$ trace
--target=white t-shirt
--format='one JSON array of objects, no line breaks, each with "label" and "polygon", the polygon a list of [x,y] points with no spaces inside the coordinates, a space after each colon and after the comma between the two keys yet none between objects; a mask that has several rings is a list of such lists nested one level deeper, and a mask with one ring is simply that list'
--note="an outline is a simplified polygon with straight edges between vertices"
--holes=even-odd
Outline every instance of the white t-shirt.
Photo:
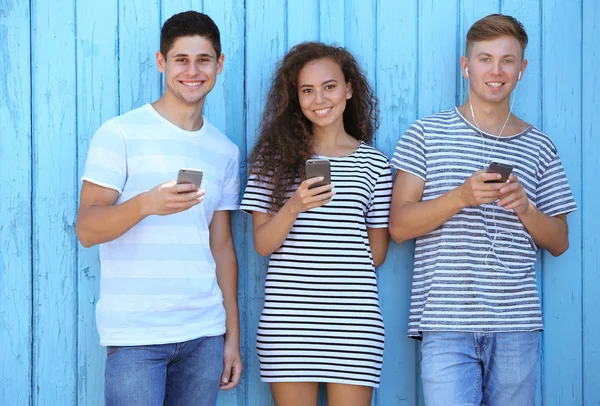
[{"label": "white t-shirt", "polygon": [[101,346],[162,344],[180,342],[204,336],[215,336],[225,333],[225,313],[215,271],[215,264],[209,245],[209,225],[216,210],[237,210],[239,206],[239,148],[205,119],[202,129],[193,132],[182,130],[158,114],[151,105],[147,105],[105,122],[93,137],[86,164],[83,180],[117,190],[120,194],[115,204],[122,203],[164,182],[175,179],[180,168],[202,169],[204,173],[202,187],[206,192],[203,202],[186,211],[166,216],[149,216],[120,237],[100,246],[101,277],[100,296],[96,309],[97,323]]}]

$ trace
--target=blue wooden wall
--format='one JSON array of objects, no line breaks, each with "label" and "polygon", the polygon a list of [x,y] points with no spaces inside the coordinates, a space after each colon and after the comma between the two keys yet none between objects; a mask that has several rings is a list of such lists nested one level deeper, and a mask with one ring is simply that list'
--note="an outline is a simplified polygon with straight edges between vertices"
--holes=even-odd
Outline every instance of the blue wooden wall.
[{"label": "blue wooden wall", "polygon": [[[83,249],[77,242],[74,229],[80,179],[90,138],[103,121],[160,97],[162,82],[153,62],[162,22],[174,13],[192,8],[210,14],[221,28],[226,67],[207,103],[206,116],[247,154],[253,145],[273,66],[293,44],[309,39],[344,45],[356,54],[381,100],[381,122],[375,144],[390,156],[400,135],[415,118],[462,103],[466,89],[458,65],[467,28],[479,18],[494,11],[514,15],[525,24],[530,37],[528,70],[516,91],[515,112],[551,135],[558,147],[580,210],[569,216],[571,249],[559,259],[541,253],[538,269],[545,316],[538,405],[600,405],[600,283],[599,260],[600,218],[592,207],[597,207],[600,146],[600,73],[600,3],[593,0],[51,0],[0,0],[0,405],[99,405],[103,403],[103,355],[95,328],[94,305],[98,297],[99,268],[96,249]],[[387,334],[382,381],[373,405],[417,405],[422,403],[418,378],[418,344],[406,337],[413,244],[392,245],[386,263],[378,270],[380,294]],[[262,305],[266,262],[254,253],[249,217],[234,215],[235,239],[240,265],[240,303],[245,371],[238,389],[220,395],[220,405],[271,405],[269,387],[260,383],[254,338]],[[242,162],[241,173],[245,177],[246,167]]]}]

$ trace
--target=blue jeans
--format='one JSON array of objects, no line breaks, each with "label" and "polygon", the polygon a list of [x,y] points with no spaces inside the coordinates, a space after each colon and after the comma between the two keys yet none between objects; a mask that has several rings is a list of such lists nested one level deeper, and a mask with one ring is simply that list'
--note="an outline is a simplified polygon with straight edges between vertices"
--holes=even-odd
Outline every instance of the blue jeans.
[{"label": "blue jeans", "polygon": [[223,335],[213,337],[204,337],[180,343],[157,345],[133,346],[107,347],[107,353],[105,379],[105,406],[186,406],[191,405],[212,406],[216,404],[223,367]]},{"label": "blue jeans", "polygon": [[540,332],[488,333],[437,332],[423,332],[423,339],[421,347],[422,363],[422,379],[424,395],[425,406],[526,406],[535,405],[540,336]]}]

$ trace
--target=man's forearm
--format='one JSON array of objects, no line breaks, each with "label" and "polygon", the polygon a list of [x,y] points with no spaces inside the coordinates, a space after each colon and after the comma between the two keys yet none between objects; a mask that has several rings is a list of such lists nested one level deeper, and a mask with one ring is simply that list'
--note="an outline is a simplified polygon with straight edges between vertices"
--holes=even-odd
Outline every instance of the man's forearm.
[{"label": "man's forearm", "polygon": [[392,239],[397,243],[421,236],[437,228],[463,209],[463,207],[456,188],[435,199],[423,202],[410,203],[392,204],[390,216],[390,225],[389,229]]},{"label": "man's forearm", "polygon": [[529,208],[525,213],[518,215],[521,221],[537,245],[542,248],[547,250],[554,256],[558,256],[565,252],[569,247],[568,236],[568,227],[565,215],[561,215],[552,217],[544,214],[530,203]]},{"label": "man's forearm", "polygon": [[212,253],[215,258],[217,280],[223,296],[223,303],[226,313],[226,340],[235,340],[239,345],[239,320],[238,297],[238,265],[233,245],[231,248],[222,250],[223,252]]},{"label": "man's forearm", "polygon": [[144,210],[143,197],[141,194],[121,204],[108,206],[100,205],[94,205],[80,209],[77,217],[76,226],[76,233],[81,243],[85,247],[90,247],[94,245],[111,241],[121,236],[145,218],[147,215]]}]

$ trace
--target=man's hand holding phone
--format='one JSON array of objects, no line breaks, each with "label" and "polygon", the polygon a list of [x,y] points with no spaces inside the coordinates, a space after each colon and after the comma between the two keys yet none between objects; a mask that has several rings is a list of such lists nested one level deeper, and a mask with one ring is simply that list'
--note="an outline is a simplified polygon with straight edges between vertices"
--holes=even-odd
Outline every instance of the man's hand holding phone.
[{"label": "man's hand holding phone", "polygon": [[515,174],[510,175],[508,183],[502,185],[502,188],[498,191],[501,193],[500,200],[497,204],[498,206],[503,207],[508,210],[514,210],[517,215],[522,215],[527,213],[527,212],[532,206],[524,188],[519,182]]},{"label": "man's hand holding phone", "polygon": [[498,173],[491,173],[484,170],[479,170],[469,177],[462,185],[458,187],[458,195],[460,199],[462,207],[474,207],[493,202],[501,197],[500,189],[506,184],[497,182],[503,177]]},{"label": "man's hand holding phone", "polygon": [[144,205],[144,210],[147,215],[168,215],[184,211],[202,202],[205,194],[205,190],[199,190],[197,185],[190,183],[177,184],[175,180],[172,180],[156,186],[145,194]]}]

